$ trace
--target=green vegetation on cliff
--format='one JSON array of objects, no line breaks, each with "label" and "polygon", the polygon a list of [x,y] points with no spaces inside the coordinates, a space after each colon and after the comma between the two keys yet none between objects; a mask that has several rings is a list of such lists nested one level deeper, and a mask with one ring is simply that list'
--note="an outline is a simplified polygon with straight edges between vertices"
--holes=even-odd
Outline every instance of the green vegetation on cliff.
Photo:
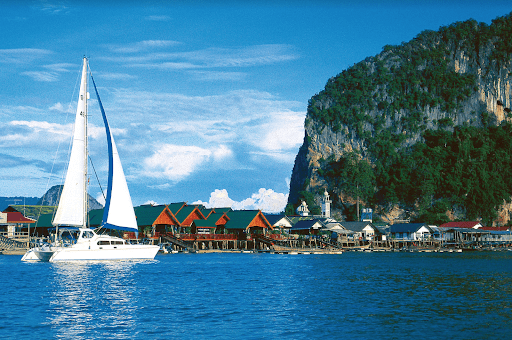
[{"label": "green vegetation on cliff", "polygon": [[408,206],[417,205],[418,219],[439,223],[449,221],[444,212],[455,206],[464,208],[467,218],[471,220],[481,217],[487,222],[495,220],[497,207],[509,200],[512,192],[512,124],[505,122],[498,126],[479,128],[464,126],[456,127],[453,132],[428,130],[423,133],[424,143],[417,143],[409,149],[403,149],[376,163],[372,169],[367,161],[359,160],[354,153],[349,153],[337,160],[326,160],[321,172],[330,187],[338,187],[346,194],[353,197],[357,196],[363,201],[373,204],[385,202],[393,204],[402,202]]}]

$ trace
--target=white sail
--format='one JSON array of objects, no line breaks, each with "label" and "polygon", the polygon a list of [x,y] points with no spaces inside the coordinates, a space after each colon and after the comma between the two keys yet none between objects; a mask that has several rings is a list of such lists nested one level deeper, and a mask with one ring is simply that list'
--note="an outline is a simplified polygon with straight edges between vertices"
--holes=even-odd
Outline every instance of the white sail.
[{"label": "white sail", "polygon": [[79,97],[75,120],[72,149],[64,185],[60,198],[58,208],[52,223],[53,225],[80,226],[85,226],[86,222],[85,218],[87,209],[86,185],[87,169],[87,133],[86,129],[87,111],[87,61],[84,57]]},{"label": "white sail", "polygon": [[133,231],[137,232],[138,228],[131,198],[124,173],[114,139],[111,133],[110,127],[93,78],[92,79],[93,83],[98,100],[99,107],[102,114],[106,131],[109,156],[109,172],[107,194],[104,212],[103,216],[102,227],[116,229]]},{"label": "white sail", "polygon": [[103,220],[104,227],[109,227],[119,229],[138,231],[136,219],[131,198],[124,173],[114,140],[105,117],[105,122],[107,125],[107,138],[109,138],[111,142],[111,167],[109,170],[109,185],[107,195],[111,195],[107,198]]}]

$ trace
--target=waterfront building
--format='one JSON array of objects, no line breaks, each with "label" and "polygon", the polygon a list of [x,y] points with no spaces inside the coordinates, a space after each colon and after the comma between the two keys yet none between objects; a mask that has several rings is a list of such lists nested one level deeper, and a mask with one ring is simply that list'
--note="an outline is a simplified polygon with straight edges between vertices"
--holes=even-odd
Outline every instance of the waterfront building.
[{"label": "waterfront building", "polygon": [[[142,205],[134,208],[139,231],[144,233],[150,237],[157,237],[161,234],[169,232],[176,233],[181,226],[179,221],[170,209],[168,205]],[[128,233],[127,238],[134,238],[134,235]]]},{"label": "waterfront building", "polygon": [[0,235],[8,238],[21,241],[26,242],[28,238],[28,231],[21,230],[24,229],[28,229],[30,225],[34,224],[36,221],[32,219],[26,218],[21,212],[15,211],[8,211],[7,209],[0,213]]},{"label": "waterfront building", "polygon": [[358,241],[367,242],[377,240],[382,240],[382,234],[380,230],[369,221],[364,221],[360,222],[340,222],[341,226],[352,233],[354,241]]},{"label": "waterfront building", "polygon": [[321,229],[325,229],[325,225],[323,223],[320,219],[304,219],[297,221],[293,226],[290,231],[291,234],[308,235],[318,235]]},{"label": "waterfront building", "polygon": [[[205,217],[201,211],[200,207],[205,207],[196,205],[187,205],[185,202],[174,214],[178,221],[180,226],[180,233],[190,233],[191,231],[192,222],[195,220],[205,220]],[[173,206],[171,204],[169,207]]]},{"label": "waterfront building", "polygon": [[269,222],[274,228],[274,231],[278,231],[280,234],[284,235],[288,235],[292,227],[293,226],[291,221],[286,215],[282,214],[272,215],[274,214],[267,214],[265,216]]},{"label": "waterfront building", "polygon": [[389,230],[391,238],[396,240],[411,241],[417,241],[430,239],[432,234],[432,230],[427,224],[423,223],[401,223],[392,225]]},{"label": "waterfront building", "polygon": [[249,237],[253,234],[266,235],[269,230],[273,230],[273,226],[269,222],[263,213],[259,210],[238,210],[236,211],[230,211],[226,213],[227,221],[224,227],[229,232],[236,233],[240,238]]}]

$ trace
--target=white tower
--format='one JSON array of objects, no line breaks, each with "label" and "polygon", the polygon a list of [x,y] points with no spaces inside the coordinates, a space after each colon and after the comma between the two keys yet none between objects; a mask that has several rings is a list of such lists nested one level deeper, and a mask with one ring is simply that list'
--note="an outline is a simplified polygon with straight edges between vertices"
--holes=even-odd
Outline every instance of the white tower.
[{"label": "white tower", "polygon": [[325,188],[324,194],[322,200],[322,217],[330,218],[331,216],[330,205],[332,202],[330,199],[330,197],[326,189]]},{"label": "white tower", "polygon": [[301,201],[303,202],[297,207],[296,212],[301,216],[308,216],[309,214],[309,210],[305,201]]}]

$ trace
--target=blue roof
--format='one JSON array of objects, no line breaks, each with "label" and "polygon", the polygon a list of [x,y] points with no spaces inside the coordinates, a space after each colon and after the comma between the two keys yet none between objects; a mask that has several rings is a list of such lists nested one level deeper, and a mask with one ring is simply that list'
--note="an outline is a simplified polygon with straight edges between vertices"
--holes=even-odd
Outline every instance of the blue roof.
[{"label": "blue roof", "polygon": [[424,223],[400,223],[402,224],[397,224],[391,225],[390,229],[389,230],[390,233],[412,233],[417,231],[422,227],[424,226],[428,228],[428,226]]},{"label": "blue roof", "polygon": [[318,222],[318,223],[322,224],[319,220],[313,219],[311,220],[305,220],[299,221],[294,225],[292,226],[291,230],[308,230],[312,228],[314,224]]}]

